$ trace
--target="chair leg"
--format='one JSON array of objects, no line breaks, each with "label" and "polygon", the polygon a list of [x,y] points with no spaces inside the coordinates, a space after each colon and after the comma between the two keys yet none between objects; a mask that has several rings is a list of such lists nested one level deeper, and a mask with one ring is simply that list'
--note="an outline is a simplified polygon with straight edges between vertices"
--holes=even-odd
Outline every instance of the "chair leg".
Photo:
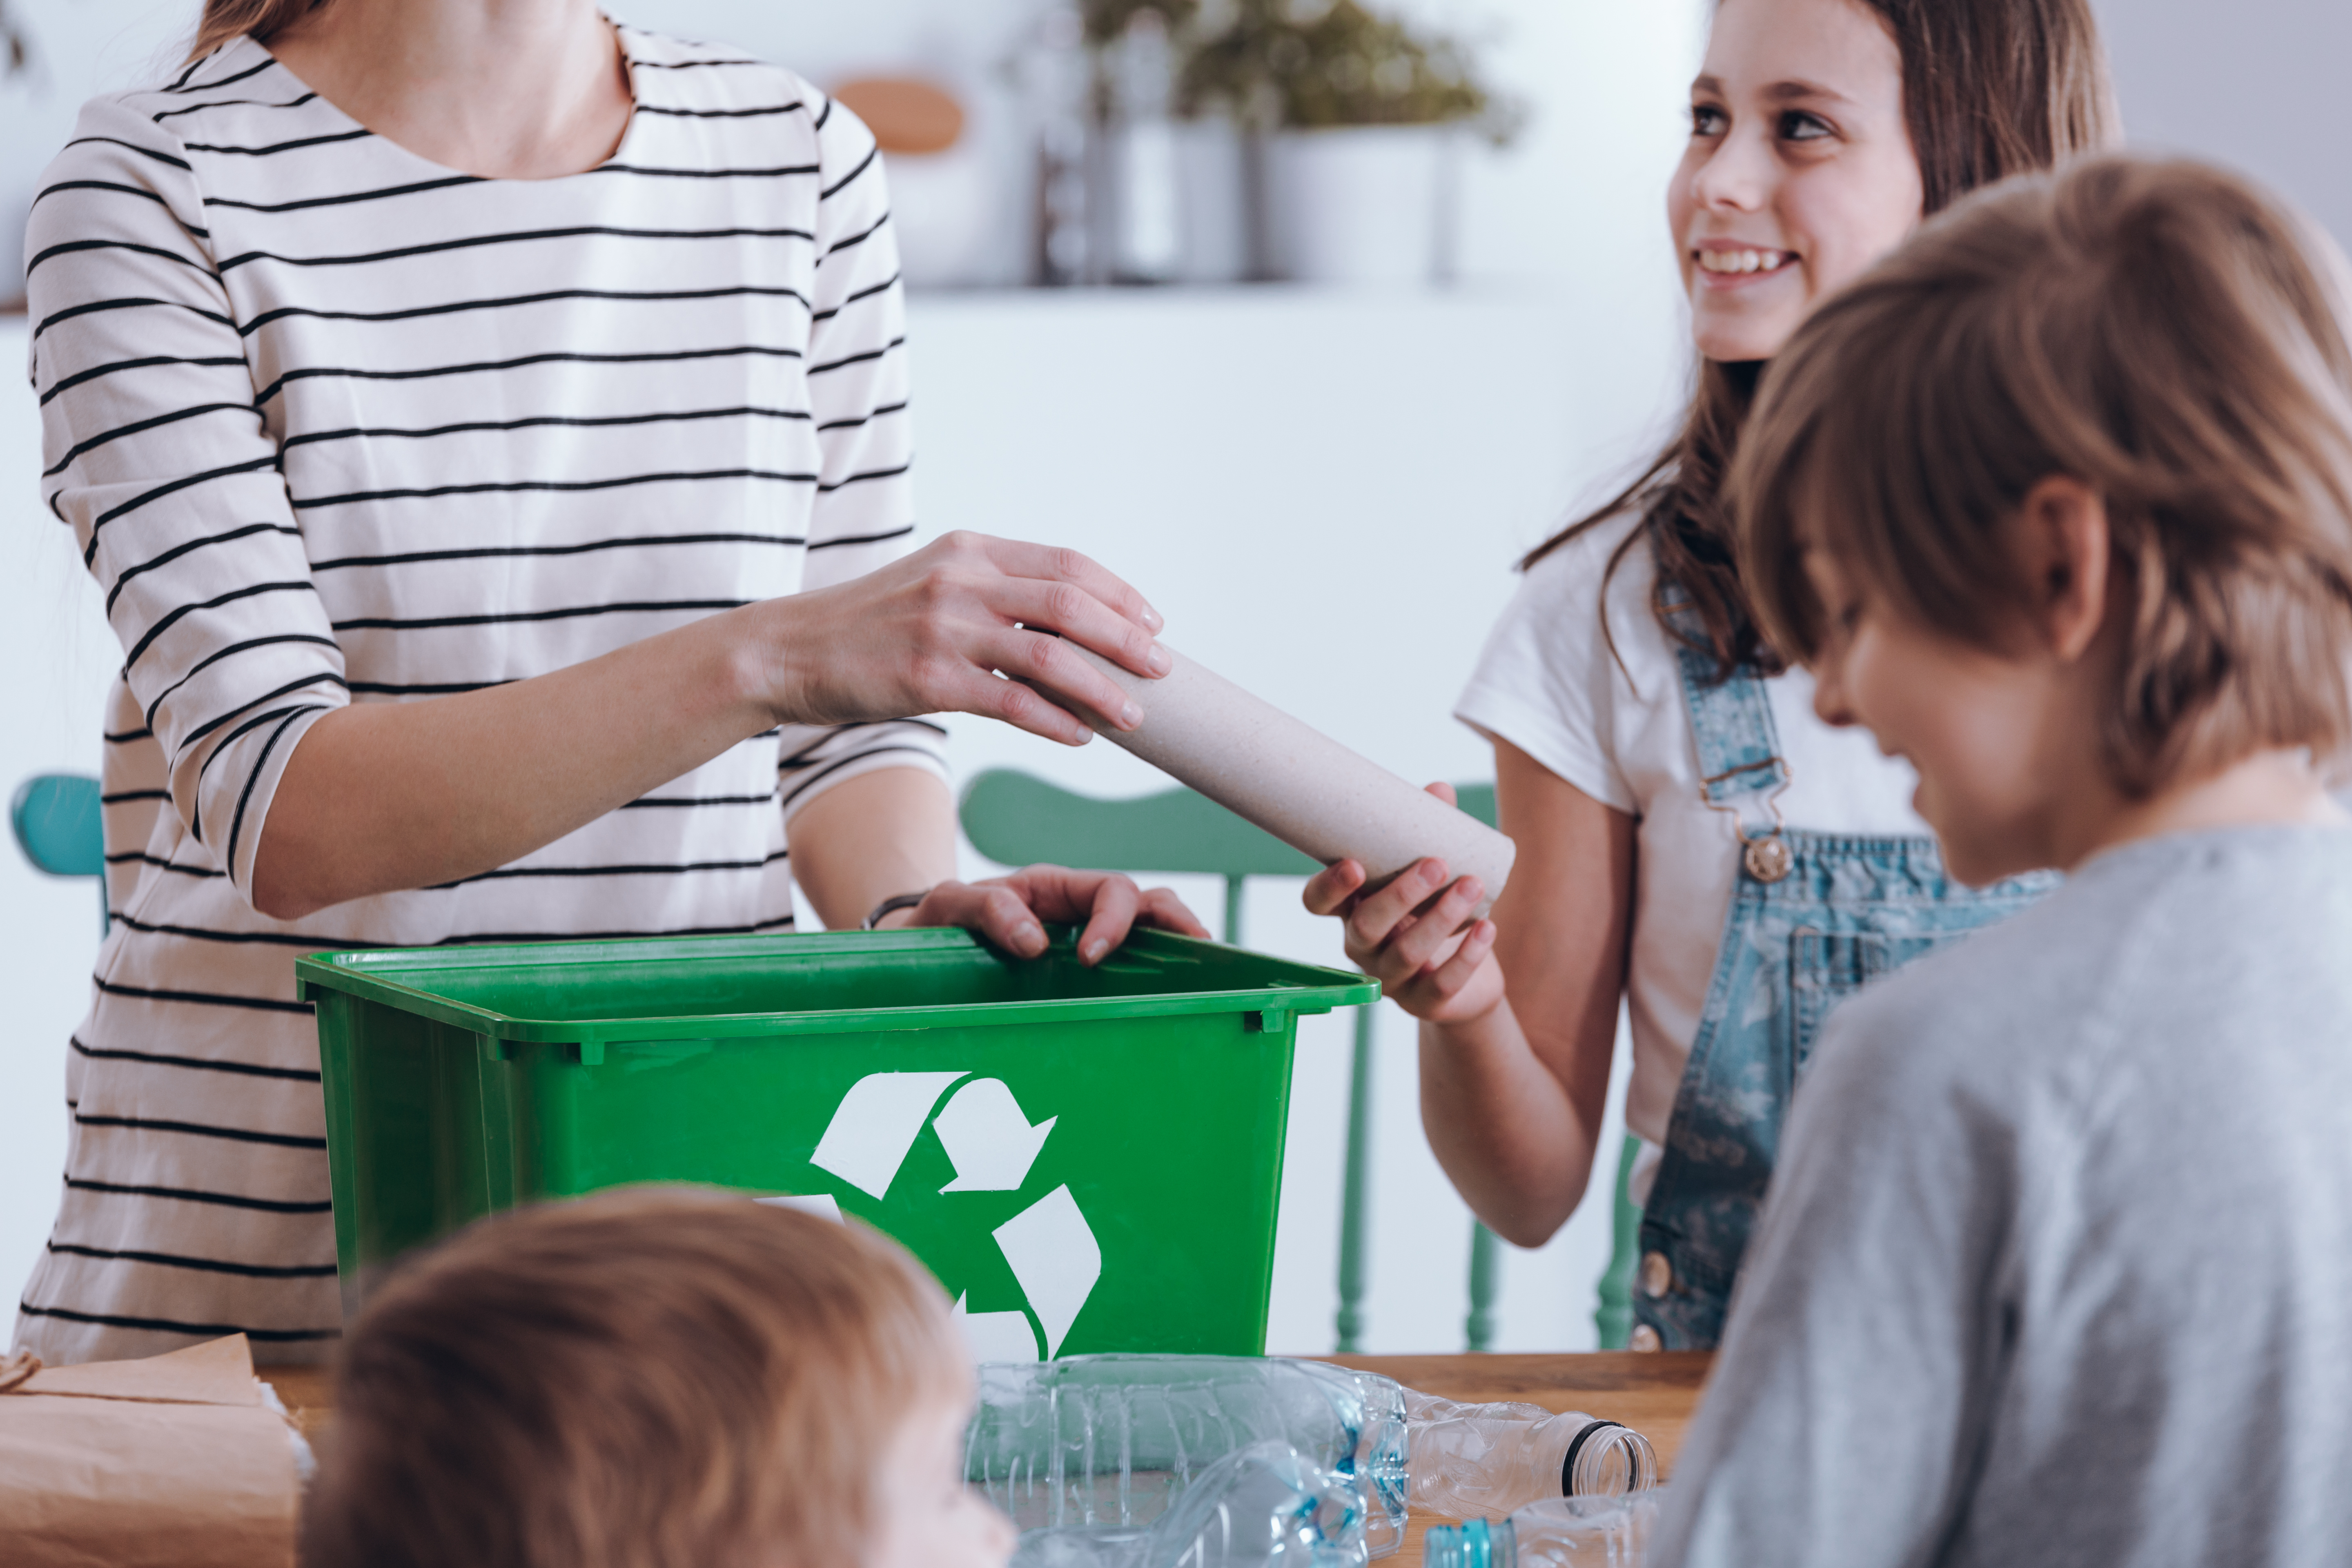
[{"label": "chair leg", "polygon": [[1637,1136],[1628,1134],[1622,1145],[1612,1193],[1612,1254],[1598,1283],[1595,1320],[1599,1348],[1605,1351],[1627,1350],[1632,1324],[1631,1289],[1639,1246],[1641,1210],[1629,1196],[1630,1179],[1640,1147]]},{"label": "chair leg", "polygon": [[1244,891],[1245,878],[1239,876],[1228,876],[1225,879],[1225,898],[1222,941],[1228,945],[1238,946],[1242,945]]},{"label": "chair leg", "polygon": [[1339,1304],[1337,1314],[1337,1350],[1343,1353],[1360,1351],[1366,1322],[1363,1308],[1367,1268],[1367,1220],[1375,1014],[1378,1003],[1357,1008],[1344,1173],[1339,1265]]},{"label": "chair leg", "polygon": [[1494,1338],[1494,1307],[1499,1289],[1500,1253],[1498,1239],[1483,1223],[1474,1221],[1468,1279],[1470,1309],[1465,1320],[1466,1351],[1475,1353],[1490,1352]]}]

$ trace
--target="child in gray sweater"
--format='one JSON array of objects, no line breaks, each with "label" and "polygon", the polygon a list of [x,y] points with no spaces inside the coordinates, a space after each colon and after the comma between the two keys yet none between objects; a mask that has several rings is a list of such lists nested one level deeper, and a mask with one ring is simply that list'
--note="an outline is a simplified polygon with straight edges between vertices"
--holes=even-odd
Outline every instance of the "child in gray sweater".
[{"label": "child in gray sweater", "polygon": [[1774,644],[1813,668],[1823,716],[1865,726],[1919,772],[1918,801],[1956,874],[1974,884],[2042,867],[2071,873],[2048,900],[1871,986],[1835,1015],[1807,1072],[1705,1403],[1680,1457],[1656,1557],[1693,1564],[2307,1564],[2352,1555],[2352,832],[2313,764],[2352,742],[2352,372],[2336,258],[2324,240],[2234,177],[2189,164],[2108,159],[1989,192],[1957,207],[1812,318],[1769,373],[1733,477],[1742,568]]}]

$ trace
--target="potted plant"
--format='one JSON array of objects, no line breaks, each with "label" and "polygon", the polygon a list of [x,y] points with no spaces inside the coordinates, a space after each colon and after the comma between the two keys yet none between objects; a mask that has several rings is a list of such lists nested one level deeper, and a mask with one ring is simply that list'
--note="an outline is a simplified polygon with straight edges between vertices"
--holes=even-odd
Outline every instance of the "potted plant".
[{"label": "potted plant", "polygon": [[1483,85],[1462,47],[1450,38],[1424,35],[1354,0],[1236,0],[1229,26],[1197,44],[1184,71],[1181,100],[1190,107],[1218,101],[1245,126],[1265,137],[1258,205],[1273,273],[1310,282],[1410,283],[1441,279],[1450,272],[1449,162],[1457,131],[1475,126],[1499,144],[1516,130],[1518,110]]}]

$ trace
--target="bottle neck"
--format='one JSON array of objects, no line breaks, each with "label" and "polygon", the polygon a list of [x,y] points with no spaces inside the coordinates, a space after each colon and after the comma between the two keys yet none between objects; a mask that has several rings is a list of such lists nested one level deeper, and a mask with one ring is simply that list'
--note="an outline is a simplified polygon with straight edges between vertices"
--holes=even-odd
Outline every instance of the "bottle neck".
[{"label": "bottle neck", "polygon": [[1436,1526],[1430,1530],[1425,1540],[1424,1568],[1517,1568],[1516,1530],[1510,1519],[1496,1521],[1473,1520],[1457,1526]]},{"label": "bottle neck", "polygon": [[1658,1482],[1654,1447],[1640,1433],[1613,1421],[1596,1420],[1584,1426],[1569,1444],[1561,1466],[1561,1495],[1572,1497],[1618,1496],[1648,1489]]}]

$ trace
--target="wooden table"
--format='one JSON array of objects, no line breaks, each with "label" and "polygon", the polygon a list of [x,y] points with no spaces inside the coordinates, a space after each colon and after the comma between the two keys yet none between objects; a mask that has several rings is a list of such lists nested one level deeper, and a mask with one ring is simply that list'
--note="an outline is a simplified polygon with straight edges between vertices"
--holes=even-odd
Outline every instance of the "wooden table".
[{"label": "wooden table", "polygon": [[[1652,1440],[1663,1476],[1670,1474],[1712,1358],[1705,1352],[1577,1354],[1346,1355],[1325,1358],[1347,1366],[1380,1373],[1423,1392],[1463,1402],[1520,1401],[1555,1411],[1580,1410],[1633,1427]],[[259,1374],[273,1384],[307,1435],[317,1436],[331,1415],[331,1374],[323,1368],[264,1368]],[[1409,1527],[1404,1551],[1391,1561],[1402,1568],[1419,1568],[1423,1536],[1434,1519],[1416,1517]]]},{"label": "wooden table", "polygon": [[333,1370],[327,1366],[272,1367],[264,1365],[255,1369],[257,1378],[271,1384],[307,1438],[316,1439],[323,1431],[332,1412]]}]

